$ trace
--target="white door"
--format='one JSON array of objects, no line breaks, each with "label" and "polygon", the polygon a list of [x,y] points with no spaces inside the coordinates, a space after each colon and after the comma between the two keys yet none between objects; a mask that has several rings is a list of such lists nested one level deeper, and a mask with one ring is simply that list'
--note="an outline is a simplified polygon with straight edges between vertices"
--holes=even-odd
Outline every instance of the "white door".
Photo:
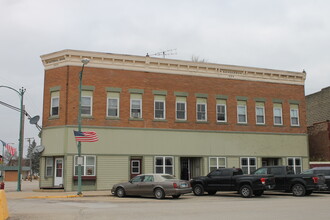
[{"label": "white door", "polygon": [[61,186],[62,188],[63,184],[63,158],[55,158],[55,171],[54,186]]}]

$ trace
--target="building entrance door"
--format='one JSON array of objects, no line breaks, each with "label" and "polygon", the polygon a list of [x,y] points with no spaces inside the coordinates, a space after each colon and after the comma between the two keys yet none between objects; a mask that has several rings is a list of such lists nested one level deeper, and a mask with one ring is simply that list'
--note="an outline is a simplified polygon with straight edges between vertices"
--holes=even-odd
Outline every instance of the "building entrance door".
[{"label": "building entrance door", "polygon": [[61,187],[63,186],[63,158],[55,158],[55,169],[54,176],[55,174],[54,181],[54,186]]},{"label": "building entrance door", "polygon": [[201,161],[200,158],[190,157],[182,157],[181,159],[180,157],[181,173],[180,179],[185,180],[189,180],[194,177],[199,176],[200,176],[200,166],[201,168],[200,161]]}]

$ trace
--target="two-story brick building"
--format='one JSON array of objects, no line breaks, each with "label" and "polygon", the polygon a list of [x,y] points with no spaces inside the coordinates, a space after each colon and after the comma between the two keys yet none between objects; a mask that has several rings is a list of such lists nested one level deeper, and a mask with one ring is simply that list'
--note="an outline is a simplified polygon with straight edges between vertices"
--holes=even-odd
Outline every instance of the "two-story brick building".
[{"label": "two-story brick building", "polygon": [[305,73],[238,66],[196,62],[127,55],[71,50],[64,50],[41,56],[45,69],[42,143],[45,147],[41,160],[40,179],[40,187],[63,187],[67,191],[76,190],[77,168],[76,164],[77,150],[73,130],[77,130],[79,72],[82,66],[81,59],[86,58],[90,59],[90,63],[84,68],[82,94],[83,131],[96,131],[100,141],[92,143],[82,143],[82,153],[84,157],[83,170],[83,190],[106,190],[119,181],[126,181],[131,177],[140,173],[169,173],[183,179],[206,174],[211,170],[221,167],[241,167],[245,173],[250,173],[262,165],[288,164],[294,167],[297,172],[308,167],[308,143],[307,145],[304,89]]}]

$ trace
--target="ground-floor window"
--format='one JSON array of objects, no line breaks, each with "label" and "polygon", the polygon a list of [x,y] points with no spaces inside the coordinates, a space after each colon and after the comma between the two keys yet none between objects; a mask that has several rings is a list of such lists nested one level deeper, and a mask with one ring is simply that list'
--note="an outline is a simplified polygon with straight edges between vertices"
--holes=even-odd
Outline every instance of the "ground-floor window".
[{"label": "ground-floor window", "polygon": [[244,174],[250,174],[256,170],[257,166],[256,162],[256,158],[254,157],[242,157],[240,161],[241,161],[241,169],[242,169]]},{"label": "ground-floor window", "polygon": [[209,172],[210,172],[219,168],[225,168],[226,166],[226,158],[224,157],[209,157]]},{"label": "ground-floor window", "polygon": [[168,174],[173,175],[174,164],[174,160],[172,156],[156,156],[155,159],[155,173],[164,174]]},{"label": "ground-floor window", "polygon": [[[81,156],[82,159],[81,164],[81,172],[83,176],[95,176],[96,174],[96,156],[90,155],[84,155],[86,156]],[[76,155],[74,159],[74,167],[75,167],[74,171],[74,175],[77,176],[78,174],[78,156]]]},{"label": "ground-floor window", "polygon": [[45,177],[52,177],[53,175],[53,174],[54,158],[52,157],[46,157],[45,166],[46,164],[45,173]]},{"label": "ground-floor window", "polygon": [[300,174],[302,171],[301,158],[297,157],[291,157],[287,159],[288,165],[288,166],[292,167],[294,171],[296,174]]}]

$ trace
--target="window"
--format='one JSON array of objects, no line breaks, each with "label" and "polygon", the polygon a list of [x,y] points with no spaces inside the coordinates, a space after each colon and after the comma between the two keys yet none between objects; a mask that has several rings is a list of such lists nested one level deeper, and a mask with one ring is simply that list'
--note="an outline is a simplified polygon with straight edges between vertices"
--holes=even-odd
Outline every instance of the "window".
[{"label": "window", "polygon": [[137,176],[131,179],[131,182],[134,183],[143,182],[143,181],[145,177],[144,175],[139,175],[141,176]]},{"label": "window", "polygon": [[256,103],[256,124],[265,124],[265,112],[264,103],[259,102],[261,103]]},{"label": "window", "polygon": [[110,117],[119,118],[119,97],[120,93],[110,92],[108,92],[107,97],[107,117]]},{"label": "window", "polygon": [[[81,156],[82,158],[81,172],[83,176],[95,176],[96,174],[96,157],[94,156]],[[74,159],[74,168],[75,166],[74,175],[77,176],[78,174],[78,156],[76,155]]]},{"label": "window", "polygon": [[81,104],[81,112],[82,116],[92,116],[92,98],[93,92],[91,91],[82,91]]},{"label": "window", "polygon": [[290,112],[291,126],[299,126],[299,116],[298,105],[290,105]]},{"label": "window", "polygon": [[274,125],[283,125],[282,116],[282,104],[274,104]]},{"label": "window", "polygon": [[295,172],[293,173],[300,174],[302,170],[301,159],[302,158],[294,157],[290,157],[292,158],[288,158],[288,166],[292,168],[294,171]]},{"label": "window", "polygon": [[156,157],[155,158],[155,173],[162,174],[168,174],[173,175],[173,167],[174,169],[173,162],[173,157],[168,156],[162,157],[164,156],[158,156]]},{"label": "window", "polygon": [[243,124],[247,123],[247,115],[246,102],[244,101],[240,101],[238,102],[237,111],[237,117],[238,123],[245,123]]},{"label": "window", "polygon": [[254,157],[245,157],[241,158],[241,169],[242,169],[244,174],[249,174],[253,173],[256,169],[257,165],[256,167],[256,158]]},{"label": "window", "polygon": [[141,161],[139,160],[132,160],[131,163],[131,174],[139,174],[141,173],[140,168],[141,167],[140,164]]},{"label": "window", "polygon": [[226,100],[217,100],[216,111],[217,118],[217,122],[225,122],[227,121],[226,112]]},{"label": "window", "polygon": [[54,162],[53,157],[46,157],[46,159],[45,166],[46,164],[45,173],[46,171],[45,176],[46,177],[52,177],[53,175],[53,168]]},{"label": "window", "polygon": [[207,99],[203,98],[197,98],[196,111],[196,120],[199,121],[207,121]]},{"label": "window", "polygon": [[165,113],[165,96],[155,96],[154,105],[154,118],[157,119],[162,119],[164,120],[166,118]]},{"label": "window", "polygon": [[51,95],[51,101],[50,116],[58,116],[59,114],[59,91],[55,92],[52,92]]},{"label": "window", "polygon": [[142,95],[140,94],[131,94],[131,116],[129,117],[134,118],[142,118]]},{"label": "window", "polygon": [[177,97],[176,102],[176,119],[179,120],[185,120],[187,119],[186,112],[186,97]]},{"label": "window", "polygon": [[210,172],[219,168],[225,168],[226,166],[226,158],[224,157],[210,157],[209,160],[209,172]]}]

